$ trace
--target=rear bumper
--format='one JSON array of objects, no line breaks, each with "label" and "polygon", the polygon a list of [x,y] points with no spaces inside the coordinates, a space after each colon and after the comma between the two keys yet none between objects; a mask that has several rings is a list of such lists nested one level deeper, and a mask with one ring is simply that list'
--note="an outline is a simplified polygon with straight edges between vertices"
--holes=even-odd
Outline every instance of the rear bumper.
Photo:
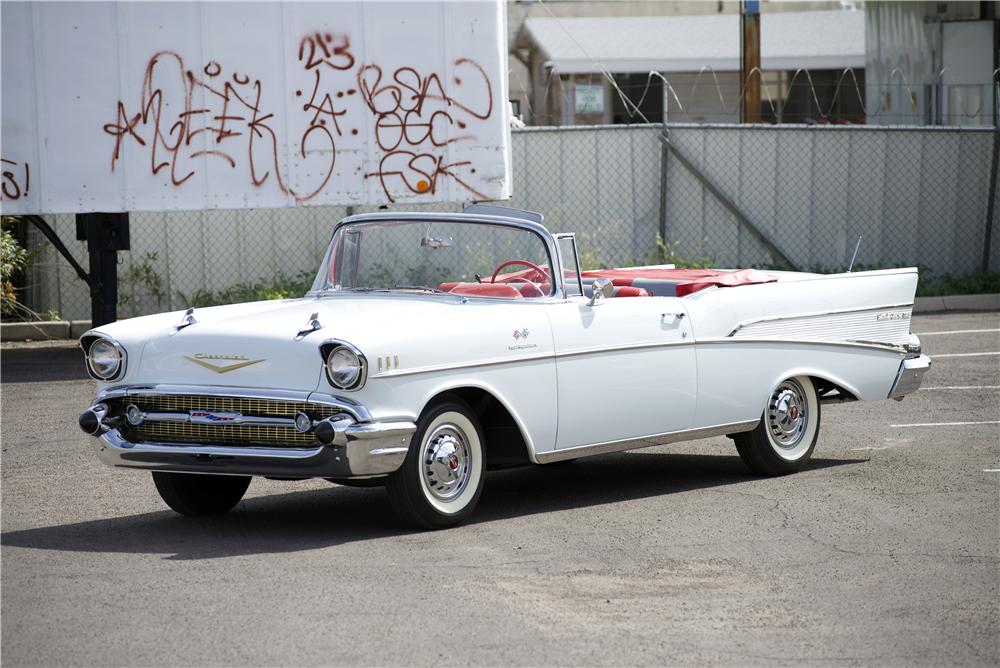
[{"label": "rear bumper", "polygon": [[109,429],[97,438],[99,459],[110,466],[177,472],[299,477],[341,478],[378,476],[392,473],[401,466],[408,450],[409,440],[417,426],[411,422],[357,423],[346,427],[338,436],[337,443],[306,448],[248,447],[162,443],[133,443],[126,440],[118,429]]},{"label": "rear bumper", "polygon": [[908,357],[902,361],[894,383],[887,397],[898,401],[919,388],[925,374],[931,365],[931,360],[927,355],[919,354],[918,356]]}]

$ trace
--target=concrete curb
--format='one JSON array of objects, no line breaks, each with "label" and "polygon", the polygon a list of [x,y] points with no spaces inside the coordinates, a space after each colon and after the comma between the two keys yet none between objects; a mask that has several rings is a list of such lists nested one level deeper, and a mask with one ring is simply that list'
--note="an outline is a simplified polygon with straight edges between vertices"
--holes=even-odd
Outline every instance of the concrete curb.
[{"label": "concrete curb", "polygon": [[69,340],[78,338],[91,327],[91,321],[79,320],[75,321],[0,322],[0,341],[7,342],[11,341],[42,340]]},{"label": "concrete curb", "polygon": [[955,311],[1000,311],[1000,292],[995,294],[963,295],[925,297],[915,298],[913,313],[925,313]]}]

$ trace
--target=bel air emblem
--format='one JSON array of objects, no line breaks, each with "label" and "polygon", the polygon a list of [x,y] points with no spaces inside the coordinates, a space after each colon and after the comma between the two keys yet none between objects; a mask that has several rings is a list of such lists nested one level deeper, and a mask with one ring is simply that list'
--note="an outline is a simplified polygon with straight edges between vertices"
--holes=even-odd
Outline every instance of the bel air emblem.
[{"label": "bel air emblem", "polygon": [[[251,360],[244,356],[240,355],[217,355],[201,353],[197,353],[192,357],[188,356],[184,356],[187,360],[220,374],[225,373],[250,366],[265,361],[264,359]],[[207,361],[209,360],[224,360],[233,362],[228,364],[218,364]]]},{"label": "bel air emblem", "polygon": [[238,413],[212,412],[202,411],[189,411],[189,422],[195,424],[222,424],[238,422],[243,416]]},{"label": "bel air emblem", "polygon": [[906,312],[884,312],[876,314],[876,320],[881,322],[882,321],[907,320],[910,318],[910,314]]}]

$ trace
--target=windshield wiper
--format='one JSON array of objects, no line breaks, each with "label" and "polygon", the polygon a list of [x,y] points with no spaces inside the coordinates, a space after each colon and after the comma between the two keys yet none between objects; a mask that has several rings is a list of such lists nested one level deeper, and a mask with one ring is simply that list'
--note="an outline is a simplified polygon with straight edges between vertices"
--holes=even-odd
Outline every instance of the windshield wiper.
[{"label": "windshield wiper", "polygon": [[391,289],[398,290],[418,290],[430,292],[435,293],[446,293],[443,290],[436,288],[420,285],[396,285]]}]

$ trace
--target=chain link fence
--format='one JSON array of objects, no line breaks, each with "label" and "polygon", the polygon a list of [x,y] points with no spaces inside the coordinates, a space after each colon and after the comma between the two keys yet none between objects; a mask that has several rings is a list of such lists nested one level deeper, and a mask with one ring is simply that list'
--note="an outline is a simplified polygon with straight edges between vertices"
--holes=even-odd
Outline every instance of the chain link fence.
[{"label": "chain link fence", "polygon": [[[846,268],[859,236],[863,236],[855,269],[918,264],[929,275],[972,273],[986,265],[993,271],[1000,269],[1000,201],[992,209],[992,248],[985,249],[991,188],[995,135],[992,129],[837,126],[669,125],[665,136],[661,125],[525,128],[512,132],[513,199],[502,204],[542,212],[552,232],[576,231],[584,268],[672,262],[728,267],[793,267],[801,270],[836,271]],[[349,213],[345,207],[306,207],[293,209],[143,213],[131,214],[131,251],[119,253],[120,317],[215,304],[303,294],[311,284],[336,222]],[[21,299],[44,318],[89,319],[90,300],[86,286],[44,238],[29,230],[28,245],[34,256]],[[76,241],[73,215],[45,217],[83,266],[87,266],[86,242]],[[398,206],[399,210],[460,211],[460,205]],[[375,210],[357,207],[353,213]]]},{"label": "chain link fence", "polygon": [[716,266],[790,267],[807,271],[829,272],[845,270],[861,237],[855,269],[916,265],[929,275],[968,275],[982,268],[998,269],[998,243],[986,252],[988,230],[996,231],[999,206],[989,207],[990,195],[996,200],[994,156],[997,134],[991,129],[854,126],[850,127],[732,126],[679,126],[671,128],[665,188],[667,244],[683,257],[709,257]]}]

